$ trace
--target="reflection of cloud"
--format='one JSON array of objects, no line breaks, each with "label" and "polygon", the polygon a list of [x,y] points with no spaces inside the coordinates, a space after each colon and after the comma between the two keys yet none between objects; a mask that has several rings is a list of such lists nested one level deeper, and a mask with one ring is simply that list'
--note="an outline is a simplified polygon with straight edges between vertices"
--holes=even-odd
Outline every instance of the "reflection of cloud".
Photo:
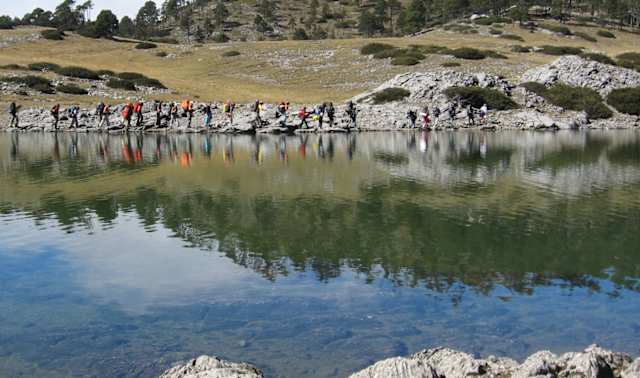
[{"label": "reflection of cloud", "polygon": [[60,229],[57,222],[48,220],[34,224],[32,220],[14,214],[11,218],[0,216],[0,239],[3,243],[0,253],[7,254],[15,251],[37,253],[53,250],[63,251],[58,258],[70,264],[78,283],[101,302],[121,305],[126,311],[139,312],[158,306],[185,305],[194,303],[257,302],[267,298],[285,295],[289,297],[315,297],[340,303],[349,303],[357,288],[358,297],[375,295],[376,288],[354,280],[353,274],[349,273],[329,284],[319,283],[306,272],[280,279],[277,283],[269,282],[250,270],[237,265],[221,254],[186,247],[183,241],[171,236],[171,232],[159,226],[154,232],[147,232],[134,216],[125,214],[119,215],[117,224],[107,229],[77,230],[73,233],[67,233]]}]

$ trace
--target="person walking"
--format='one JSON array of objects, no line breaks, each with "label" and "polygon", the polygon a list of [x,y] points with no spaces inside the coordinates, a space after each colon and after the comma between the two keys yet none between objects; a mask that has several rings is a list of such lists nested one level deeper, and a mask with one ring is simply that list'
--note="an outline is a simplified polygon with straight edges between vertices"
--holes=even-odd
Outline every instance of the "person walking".
[{"label": "person walking", "polygon": [[322,129],[323,125],[324,113],[325,115],[326,104],[323,103],[317,107],[315,112],[317,117],[318,125],[318,129]]},{"label": "person walking", "polygon": [[483,104],[483,105],[480,109],[481,124],[486,124],[487,120],[488,112],[488,108],[487,104]]},{"label": "person walking", "polygon": [[205,115],[204,122],[204,124],[205,128],[209,129],[212,118],[212,108],[210,104],[206,104],[203,111]]},{"label": "person walking", "polygon": [[104,108],[105,104],[102,102],[100,102],[96,107],[96,115],[98,118],[98,124],[99,126],[102,122],[102,120],[104,112]]},{"label": "person walking", "polygon": [[230,125],[233,125],[233,115],[235,108],[235,104],[231,100],[227,100],[224,105],[223,108],[223,112],[225,116],[229,121]]},{"label": "person walking", "polygon": [[347,107],[346,112],[349,117],[350,121],[350,127],[356,127],[357,125],[357,112],[358,112],[355,105],[352,101],[348,101],[347,103]]},{"label": "person walking", "polygon": [[333,103],[331,102],[330,101],[327,107],[327,114],[329,121],[329,126],[331,129],[334,125],[335,117],[335,108]]},{"label": "person walking", "polygon": [[417,112],[413,110],[409,110],[407,114],[407,118],[408,118],[411,124],[411,127],[414,128],[416,127],[417,116]]},{"label": "person walking", "polygon": [[10,106],[9,107],[9,113],[11,117],[10,126],[10,127],[14,127],[15,126],[17,128],[19,124],[18,112],[20,107],[15,102],[11,102]]},{"label": "person walking", "polygon": [[123,122],[125,125],[125,130],[128,130],[131,126],[131,121],[133,110],[133,105],[129,102],[127,102],[124,107],[122,111]]},{"label": "person walking", "polygon": [[111,111],[110,106],[109,104],[105,104],[103,110],[103,115],[100,123],[98,127],[102,129],[104,126],[109,127],[110,127],[110,119]]},{"label": "person walking", "polygon": [[134,112],[136,115],[136,127],[140,127],[144,121],[143,111],[142,113],[144,103],[141,101],[137,101],[134,105]]},{"label": "person walking", "polygon": [[79,107],[77,106],[71,106],[68,111],[69,117],[71,121],[69,129],[70,128],[76,128],[76,130],[79,126],[78,119],[79,111]]},{"label": "person walking", "polygon": [[302,128],[309,128],[309,123],[308,125],[307,119],[310,113],[307,112],[306,107],[302,107],[299,111],[298,114],[299,120],[300,118],[300,123],[299,127]]},{"label": "person walking", "polygon": [[437,128],[439,124],[439,120],[441,113],[441,111],[439,107],[437,105],[433,110],[433,124],[434,128]]},{"label": "person walking", "polygon": [[51,115],[53,118],[53,122],[52,127],[53,125],[54,130],[58,130],[59,118],[59,114],[60,106],[59,104],[55,104],[51,109],[50,111]]},{"label": "person walking", "polygon": [[191,128],[193,118],[194,114],[194,102],[189,100],[187,109],[188,123],[187,128]]},{"label": "person walking", "polygon": [[162,107],[163,105],[161,101],[160,100],[156,100],[154,104],[154,110],[156,115],[156,119],[155,126],[160,128],[163,115],[162,114]]},{"label": "person walking", "polygon": [[423,128],[424,130],[428,130],[430,125],[429,111],[428,106],[425,106],[423,109],[422,113],[421,111],[421,116],[423,123]]},{"label": "person walking", "polygon": [[471,105],[470,103],[467,107],[467,112],[468,124],[469,126],[474,125],[475,125],[475,115],[474,113],[475,111]]},{"label": "person walking", "polygon": [[177,103],[172,103],[170,107],[169,112],[170,126],[171,128],[178,123],[178,116],[179,112]]}]

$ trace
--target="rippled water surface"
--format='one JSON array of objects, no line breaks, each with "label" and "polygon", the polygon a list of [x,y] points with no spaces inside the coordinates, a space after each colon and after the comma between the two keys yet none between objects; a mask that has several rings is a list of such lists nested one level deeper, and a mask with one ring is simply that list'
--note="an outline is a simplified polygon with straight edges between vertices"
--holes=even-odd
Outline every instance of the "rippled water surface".
[{"label": "rippled water surface", "polygon": [[274,377],[343,377],[377,360],[443,344],[479,355],[496,354],[519,358],[542,348],[562,353],[594,343],[640,356],[640,133],[633,131],[546,133],[502,132],[383,133],[311,136],[123,136],[60,134],[0,134],[0,376],[154,376],[175,362],[203,353],[251,363]]}]

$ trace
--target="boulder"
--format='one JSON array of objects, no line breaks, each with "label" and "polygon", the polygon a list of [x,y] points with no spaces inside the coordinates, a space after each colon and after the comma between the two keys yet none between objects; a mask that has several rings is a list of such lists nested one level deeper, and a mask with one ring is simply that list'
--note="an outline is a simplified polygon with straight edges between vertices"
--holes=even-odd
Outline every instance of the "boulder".
[{"label": "boulder", "polygon": [[439,376],[450,377],[456,377],[479,376],[485,374],[488,369],[488,364],[483,360],[477,360],[466,353],[446,348],[434,348],[416,353],[413,358],[421,361],[434,367]]},{"label": "boulder", "polygon": [[350,378],[404,378],[408,377],[415,378],[438,378],[440,377],[433,367],[421,360],[410,358],[395,357],[381,361],[361,371],[351,375]]},{"label": "boulder", "polygon": [[638,358],[634,361],[623,370],[621,374],[621,378],[635,378],[640,377],[640,358]]},{"label": "boulder", "polygon": [[201,356],[186,363],[172,368],[163,373],[159,378],[264,378],[263,372],[248,364],[242,363],[234,363],[225,361],[216,357]]}]

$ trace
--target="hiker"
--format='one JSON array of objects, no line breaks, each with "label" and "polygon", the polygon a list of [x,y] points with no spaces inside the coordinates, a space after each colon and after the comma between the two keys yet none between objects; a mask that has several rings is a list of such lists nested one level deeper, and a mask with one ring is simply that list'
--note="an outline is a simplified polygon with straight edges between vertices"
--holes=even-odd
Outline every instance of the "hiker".
[{"label": "hiker", "polygon": [[110,128],[110,116],[111,112],[110,105],[108,104],[104,104],[103,109],[103,114],[100,122],[98,127],[101,128],[105,125]]},{"label": "hiker", "polygon": [[281,127],[286,127],[287,116],[288,108],[288,103],[282,102],[281,102],[276,109],[276,119],[278,119],[278,122]]},{"label": "hiker", "polygon": [[258,100],[257,99],[252,107],[252,112],[254,113],[255,117],[255,122],[258,128],[262,127],[262,120],[260,114],[260,113],[262,106],[262,102]]},{"label": "hiker", "polygon": [[55,130],[58,130],[59,116],[59,112],[60,106],[59,104],[55,104],[51,109],[50,111],[51,115],[53,118],[53,126]]},{"label": "hiker", "polygon": [[407,118],[408,118],[411,124],[411,127],[414,128],[416,127],[417,113],[417,112],[413,110],[409,110],[407,114]]},{"label": "hiker", "polygon": [[334,125],[335,117],[335,108],[332,102],[331,101],[328,105],[326,110],[329,121],[329,126],[331,129]]},{"label": "hiker", "polygon": [[186,117],[188,112],[190,102],[187,100],[183,100],[180,105],[180,106],[182,110],[182,117]]},{"label": "hiker", "polygon": [[134,105],[134,112],[136,115],[136,126],[139,127],[141,126],[144,120],[143,113],[142,114],[143,106],[143,102],[141,101],[137,101]]},{"label": "hiker", "polygon": [[486,124],[487,120],[488,113],[488,109],[487,104],[483,104],[483,105],[480,109],[481,124]]},{"label": "hiker", "polygon": [[210,128],[210,124],[212,119],[212,108],[210,104],[206,104],[203,111],[205,115],[204,122],[205,129],[206,128]]},{"label": "hiker", "polygon": [[18,127],[19,122],[18,115],[18,111],[20,107],[14,102],[11,102],[10,106],[9,107],[9,113],[11,116],[10,127],[14,126],[14,122],[15,123],[15,127]]},{"label": "hiker", "polygon": [[162,103],[160,100],[156,100],[154,106],[154,110],[156,114],[156,119],[155,126],[160,128],[163,115],[162,114]]},{"label": "hiker", "polygon": [[178,122],[178,108],[177,104],[173,103],[172,103],[169,110],[170,127],[173,127],[175,123],[176,125]]},{"label": "hiker", "polygon": [[68,128],[78,128],[79,125],[78,120],[79,107],[77,106],[71,106],[68,110],[68,114],[70,119],[71,119],[70,127]]},{"label": "hiker", "polygon": [[437,105],[433,110],[433,122],[434,128],[437,128],[439,123],[439,119],[441,114],[441,111],[439,107]]},{"label": "hiker", "polygon": [[467,113],[468,121],[468,125],[475,125],[475,116],[473,107],[472,107],[470,103],[467,107]]},{"label": "hiker", "polygon": [[125,129],[128,130],[131,126],[131,121],[133,109],[133,105],[129,102],[127,102],[124,107],[122,111],[123,122],[125,125]]},{"label": "hiker", "polygon": [[315,108],[315,115],[316,119],[318,122],[318,127],[320,130],[323,126],[323,120],[326,107],[326,105],[324,104],[322,104]]},{"label": "hiker", "polygon": [[188,101],[187,111],[188,117],[188,128],[191,128],[193,116],[194,114],[194,102],[192,101]]},{"label": "hiker", "polygon": [[298,114],[298,116],[301,122],[300,123],[299,127],[302,128],[309,128],[309,126],[307,120],[308,117],[310,113],[307,112],[306,107],[303,106],[299,111]]},{"label": "hiker", "polygon": [[448,111],[451,122],[452,122],[455,120],[457,111],[457,106],[455,102],[454,102],[450,104],[449,109]]},{"label": "hiker", "polygon": [[103,102],[101,102],[96,106],[96,110],[95,114],[98,118],[98,125],[102,124],[101,123],[104,112],[104,106],[105,106]]},{"label": "hiker", "polygon": [[348,101],[347,103],[347,107],[346,112],[350,119],[351,125],[349,126],[353,127],[356,127],[357,111],[355,105],[352,101]]},{"label": "hiker", "polygon": [[430,120],[429,115],[429,110],[427,106],[426,105],[423,109],[422,113],[421,111],[421,116],[423,123],[423,129],[429,129]]},{"label": "hiker", "polygon": [[228,119],[229,119],[230,125],[233,125],[233,113],[235,109],[235,105],[231,100],[227,100],[224,105],[223,108],[223,112]]}]

